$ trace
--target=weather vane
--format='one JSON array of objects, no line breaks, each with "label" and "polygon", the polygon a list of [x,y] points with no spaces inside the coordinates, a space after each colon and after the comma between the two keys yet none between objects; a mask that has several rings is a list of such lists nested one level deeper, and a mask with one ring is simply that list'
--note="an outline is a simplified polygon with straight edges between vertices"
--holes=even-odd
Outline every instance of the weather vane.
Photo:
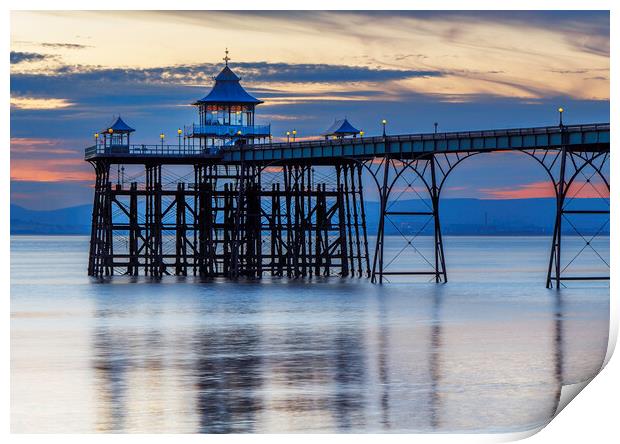
[{"label": "weather vane", "polygon": [[222,59],[225,61],[225,65],[228,66],[228,62],[230,59],[228,55],[229,53],[228,48],[226,48],[225,53],[225,57]]}]

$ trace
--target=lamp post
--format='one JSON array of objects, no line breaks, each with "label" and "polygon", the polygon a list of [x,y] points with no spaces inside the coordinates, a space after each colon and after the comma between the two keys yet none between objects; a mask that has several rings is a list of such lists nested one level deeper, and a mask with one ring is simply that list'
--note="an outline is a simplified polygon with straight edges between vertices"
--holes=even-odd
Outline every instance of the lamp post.
[{"label": "lamp post", "polygon": [[163,151],[164,140],[165,138],[165,135],[162,131],[160,134],[161,146]]},{"label": "lamp post", "polygon": [[383,137],[387,136],[386,135],[386,128],[387,120],[385,119],[383,119],[381,123],[382,123],[383,131]]},{"label": "lamp post", "polygon": [[294,128],[292,132],[293,136],[293,140],[295,143],[296,138],[297,130],[295,129]]},{"label": "lamp post", "polygon": [[99,133],[95,132],[97,133],[94,133],[95,145],[96,146],[98,145]]},{"label": "lamp post", "polygon": [[559,117],[559,126],[562,127],[563,125],[563,114],[564,110],[561,106],[559,109],[558,107]]},{"label": "lamp post", "polygon": [[363,130],[361,130],[359,134],[360,134],[360,138],[363,138],[364,134],[365,134]]},{"label": "lamp post", "polygon": [[181,137],[183,132],[180,128],[177,130],[178,138],[178,143],[180,149],[181,146]]},{"label": "lamp post", "polygon": [[290,143],[290,131],[288,131],[286,132],[287,138],[287,143]]},{"label": "lamp post", "polygon": [[438,130],[438,122],[435,122],[434,125],[434,133],[437,134]]}]

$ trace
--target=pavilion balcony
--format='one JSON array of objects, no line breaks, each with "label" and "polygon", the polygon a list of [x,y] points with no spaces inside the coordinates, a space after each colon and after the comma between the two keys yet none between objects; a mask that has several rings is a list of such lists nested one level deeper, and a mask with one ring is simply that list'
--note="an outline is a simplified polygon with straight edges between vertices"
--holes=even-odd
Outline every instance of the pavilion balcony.
[{"label": "pavilion balcony", "polygon": [[252,137],[267,137],[271,134],[270,125],[237,125],[215,124],[200,125],[198,124],[193,124],[189,126],[185,126],[185,135],[189,137],[211,136],[216,137],[237,137],[241,136]]},{"label": "pavilion balcony", "polygon": [[85,160],[89,160],[97,158],[121,158],[125,159],[138,158],[161,157],[169,158],[200,157],[204,157],[219,156],[222,146],[206,146],[200,147],[187,144],[138,144],[111,146],[102,144],[98,144],[85,148]]}]

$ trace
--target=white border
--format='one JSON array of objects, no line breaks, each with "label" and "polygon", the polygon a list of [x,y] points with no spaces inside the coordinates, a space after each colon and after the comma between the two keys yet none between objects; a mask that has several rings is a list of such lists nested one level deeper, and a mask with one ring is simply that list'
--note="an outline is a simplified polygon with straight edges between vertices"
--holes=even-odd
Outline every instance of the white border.
[{"label": "white border", "polygon": [[[192,9],[281,9],[298,10],[308,9],[325,10],[342,9],[375,10],[379,9],[458,10],[494,9],[501,10],[571,9],[576,10],[611,10],[611,54],[616,46],[618,19],[618,2],[591,0],[587,1],[565,0],[480,1],[444,0],[409,2],[386,0],[379,2],[360,0],[355,2],[315,0],[311,2],[260,1],[238,0],[234,2],[208,2],[197,0],[178,0],[174,2],[162,0],[152,0],[148,3],[128,0],[110,0],[87,4],[82,0],[57,0],[53,2],[42,0],[4,1],[0,26],[3,31],[2,45],[7,66],[2,74],[4,106],[1,111],[4,146],[1,152],[3,171],[0,185],[4,191],[0,224],[3,235],[1,239],[2,300],[4,316],[10,315],[9,220],[9,148],[10,144],[9,119],[9,71],[7,54],[10,50],[10,10],[53,9],[65,10],[106,9]],[[613,442],[620,436],[616,425],[618,400],[614,397],[620,394],[619,372],[620,368],[617,357],[609,363],[579,397],[578,401],[572,403],[540,433],[531,438],[531,442]],[[85,439],[101,442],[106,440],[161,442],[171,437],[164,435],[86,435],[9,435],[10,442],[57,441],[65,443],[81,442]],[[525,438],[533,433],[483,435],[382,435],[380,439],[392,442],[495,442]],[[297,442],[313,442],[319,437],[312,435],[235,435],[221,436],[177,435],[175,439],[199,442],[208,441],[289,443],[293,439]],[[9,434],[10,382],[10,322],[6,322],[3,345],[4,357],[2,372],[5,398],[2,406],[4,434]],[[610,358],[616,342],[618,327],[618,305],[614,296],[617,272],[612,266],[610,341],[606,361]],[[321,435],[320,440],[361,443],[374,442],[379,438],[373,435]],[[611,81],[611,120],[613,128],[617,111],[615,86]],[[614,228],[611,232],[611,263],[615,265],[618,248]],[[611,227],[618,227],[619,220],[614,208],[616,200],[612,195]],[[611,155],[611,180],[616,177],[618,160]],[[611,71],[616,72],[616,57],[612,56]]]}]

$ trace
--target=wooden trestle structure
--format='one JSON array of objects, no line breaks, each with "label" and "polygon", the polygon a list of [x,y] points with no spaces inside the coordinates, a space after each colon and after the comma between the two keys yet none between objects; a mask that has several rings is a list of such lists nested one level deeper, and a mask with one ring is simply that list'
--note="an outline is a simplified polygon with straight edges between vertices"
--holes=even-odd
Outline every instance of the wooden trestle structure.
[{"label": "wooden trestle structure", "polygon": [[162,177],[162,163],[144,163],[143,181],[131,181],[128,186],[110,182],[110,161],[93,162],[97,174],[93,212],[90,256],[88,274],[94,276],[108,276],[118,274],[160,277],[165,275],[238,278],[242,277],[255,279],[267,274],[280,277],[369,276],[370,270],[361,165],[344,161],[330,168],[330,173],[318,181],[311,165],[294,164],[265,168],[256,165],[203,163],[193,165],[193,181],[178,180],[168,184]]}]

